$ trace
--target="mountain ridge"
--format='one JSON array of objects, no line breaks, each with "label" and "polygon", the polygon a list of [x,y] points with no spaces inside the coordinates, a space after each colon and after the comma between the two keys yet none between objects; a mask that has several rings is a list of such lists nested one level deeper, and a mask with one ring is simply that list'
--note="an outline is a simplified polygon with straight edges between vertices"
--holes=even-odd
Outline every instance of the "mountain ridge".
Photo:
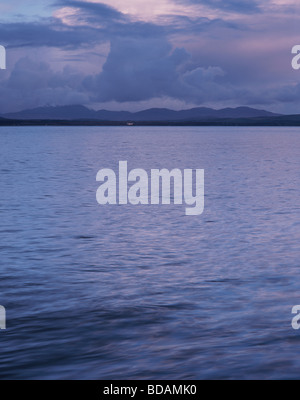
[{"label": "mountain ridge", "polygon": [[84,121],[88,120],[93,121],[110,121],[114,122],[129,121],[142,122],[140,121],[156,122],[200,121],[205,119],[244,118],[273,117],[281,115],[264,110],[247,107],[225,108],[217,110],[212,108],[202,107],[197,107],[185,110],[181,110],[177,111],[166,108],[151,108],[136,112],[123,111],[95,110],[90,109],[82,105],[74,105],[70,106],[49,106],[30,109],[12,113],[1,114],[0,117],[8,119],[21,120],[63,120]]}]

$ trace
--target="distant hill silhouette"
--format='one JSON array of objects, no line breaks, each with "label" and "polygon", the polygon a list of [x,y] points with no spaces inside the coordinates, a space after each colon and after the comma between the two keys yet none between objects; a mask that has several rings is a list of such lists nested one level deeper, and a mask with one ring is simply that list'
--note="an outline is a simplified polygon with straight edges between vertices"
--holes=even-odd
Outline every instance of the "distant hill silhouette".
[{"label": "distant hill silhouette", "polygon": [[133,113],[125,111],[111,111],[103,110],[95,111],[81,105],[73,105],[71,106],[41,107],[13,113],[2,114],[0,117],[12,120],[43,120],[88,121],[105,121],[118,122],[122,121],[149,122],[193,122],[206,120],[223,119],[251,118],[274,117],[279,115],[268,111],[255,109],[248,107],[226,108],[218,110],[209,108],[201,107],[178,111],[162,108],[155,108]]}]

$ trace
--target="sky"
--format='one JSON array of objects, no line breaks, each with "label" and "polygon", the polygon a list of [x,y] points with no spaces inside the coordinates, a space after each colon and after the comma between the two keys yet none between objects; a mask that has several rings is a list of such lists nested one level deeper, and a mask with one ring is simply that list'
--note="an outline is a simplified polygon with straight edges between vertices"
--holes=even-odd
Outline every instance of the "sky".
[{"label": "sky", "polygon": [[294,45],[300,44],[300,25],[297,20],[300,9],[299,0],[79,0],[14,0],[6,1],[0,0],[0,44],[7,48],[7,70],[0,70],[0,114],[36,107],[81,104],[94,109],[124,110],[135,111],[153,107],[183,109],[201,106],[217,108],[247,106],[283,113],[300,113],[300,70],[293,70],[291,66],[292,57],[291,50]]}]

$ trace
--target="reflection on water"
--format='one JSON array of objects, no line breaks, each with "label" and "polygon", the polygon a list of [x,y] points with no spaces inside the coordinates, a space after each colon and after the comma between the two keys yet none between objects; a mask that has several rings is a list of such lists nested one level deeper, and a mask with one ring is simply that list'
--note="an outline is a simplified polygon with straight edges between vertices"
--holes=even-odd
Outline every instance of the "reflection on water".
[{"label": "reflection on water", "polygon": [[[291,307],[300,303],[299,259],[300,212],[300,133],[298,128],[114,128],[0,128],[0,219],[0,255],[1,259],[0,302],[7,310],[7,331],[0,331],[0,378],[131,379],[276,378],[299,378],[299,359],[300,333],[291,328]],[[184,206],[99,206],[96,201],[96,172],[102,168],[116,169],[120,160],[127,160],[129,169],[138,168],[196,168],[205,169],[206,185],[205,212],[199,217],[184,216]]]}]

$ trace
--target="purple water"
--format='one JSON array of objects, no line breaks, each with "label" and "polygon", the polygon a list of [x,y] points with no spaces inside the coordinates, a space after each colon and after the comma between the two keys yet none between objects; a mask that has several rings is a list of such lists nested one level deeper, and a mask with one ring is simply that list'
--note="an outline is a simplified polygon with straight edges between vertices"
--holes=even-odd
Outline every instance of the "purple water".
[{"label": "purple water", "polygon": [[[300,303],[300,128],[100,127],[90,128],[30,127],[2,128],[0,132],[0,304],[7,308],[7,331],[0,331],[0,377],[11,379],[213,379],[222,378],[299,379],[300,361],[300,332],[291,328],[291,307]],[[119,160],[127,160],[130,169],[175,168],[205,168],[205,210],[202,216],[185,216],[184,206],[99,206],[96,201],[96,174],[101,167],[117,170]]]}]

